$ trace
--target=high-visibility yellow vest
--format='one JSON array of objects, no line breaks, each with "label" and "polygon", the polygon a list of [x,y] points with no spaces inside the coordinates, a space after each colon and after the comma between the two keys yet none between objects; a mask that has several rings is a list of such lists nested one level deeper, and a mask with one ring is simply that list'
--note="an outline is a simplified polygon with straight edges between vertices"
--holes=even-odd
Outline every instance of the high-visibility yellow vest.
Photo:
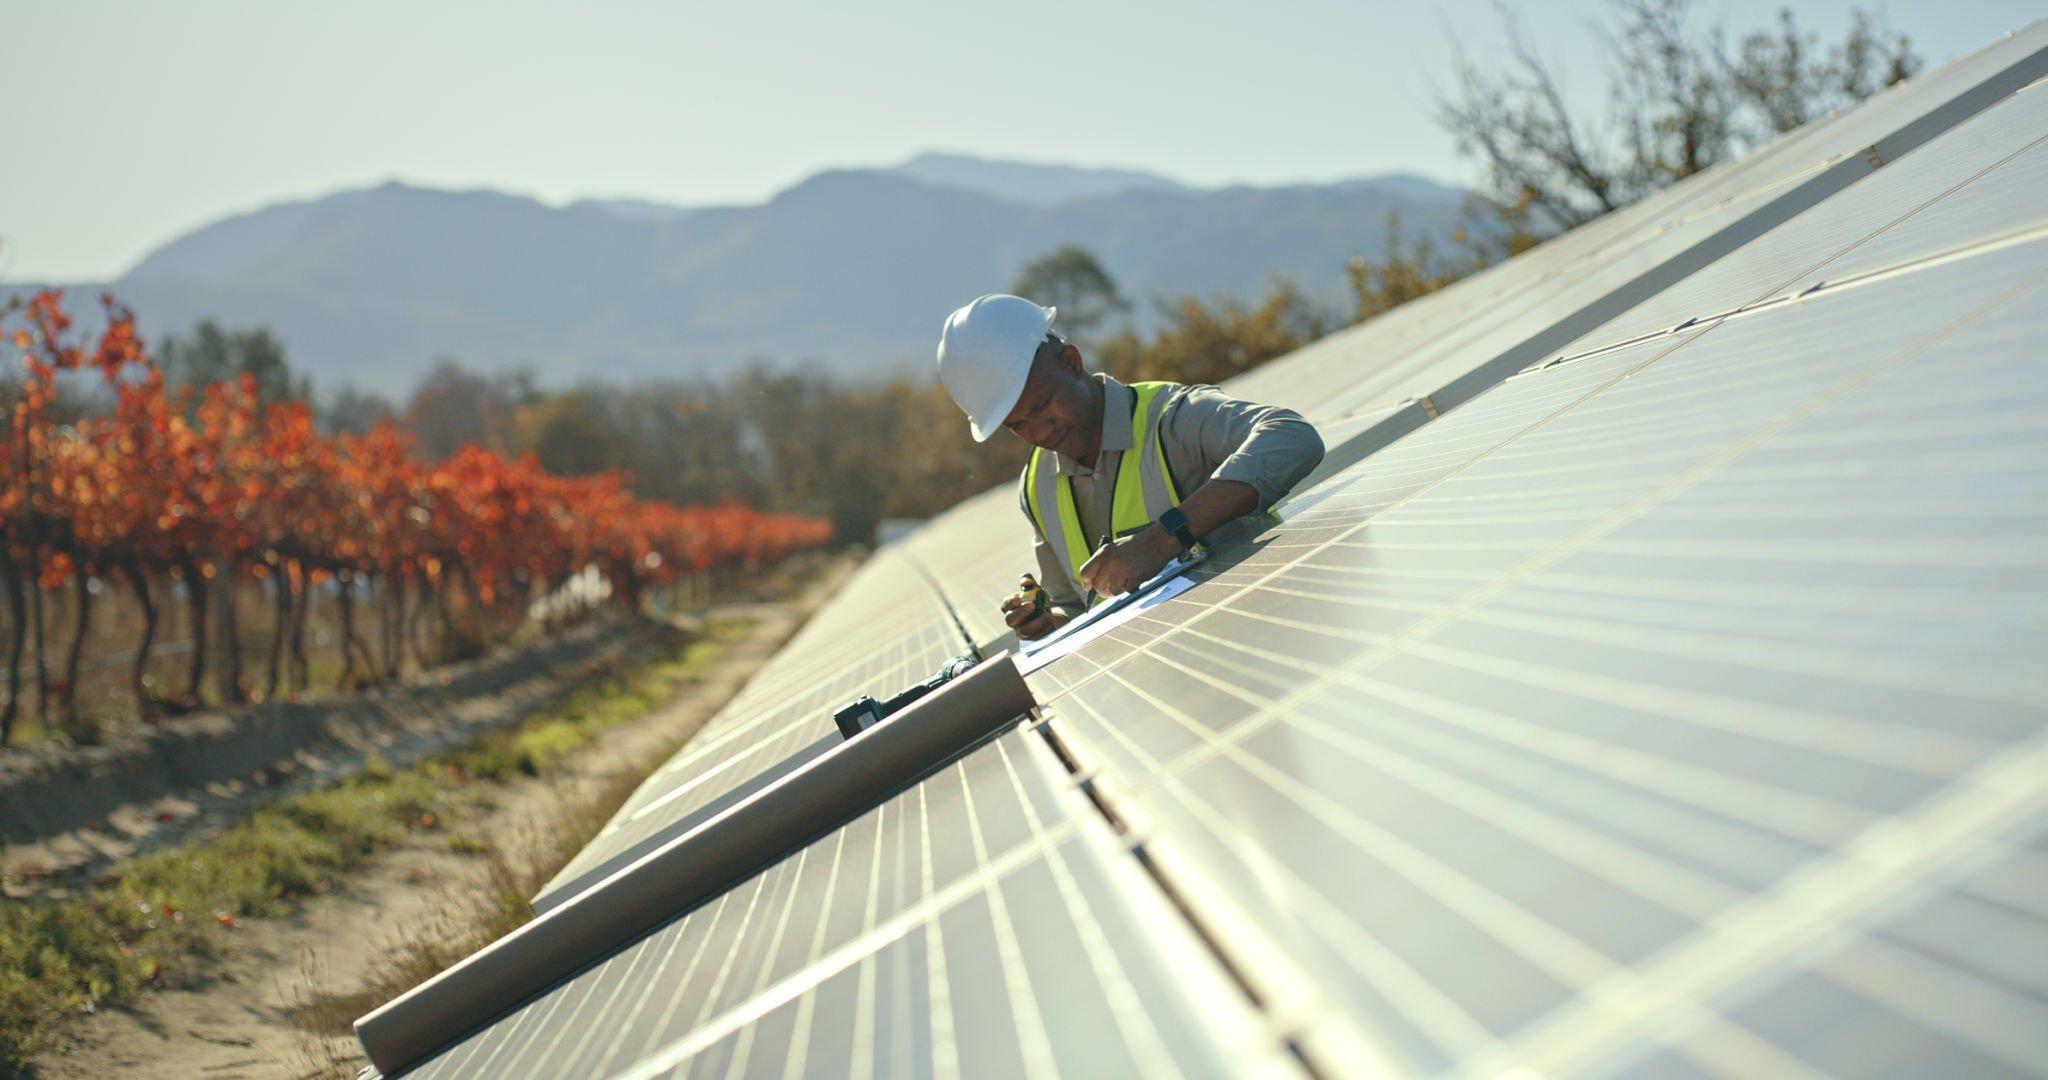
[{"label": "high-visibility yellow vest", "polygon": [[[1181,500],[1168,467],[1159,433],[1159,420],[1165,406],[1165,390],[1177,384],[1165,382],[1129,383],[1136,396],[1132,420],[1132,447],[1122,453],[1113,490],[1110,530],[1116,537],[1151,524]],[[1100,539],[1085,536],[1073,492],[1071,478],[1058,472],[1054,455],[1034,447],[1026,472],[1026,499],[1033,521],[1056,553],[1070,580],[1078,582],[1078,568],[1092,555]]]}]

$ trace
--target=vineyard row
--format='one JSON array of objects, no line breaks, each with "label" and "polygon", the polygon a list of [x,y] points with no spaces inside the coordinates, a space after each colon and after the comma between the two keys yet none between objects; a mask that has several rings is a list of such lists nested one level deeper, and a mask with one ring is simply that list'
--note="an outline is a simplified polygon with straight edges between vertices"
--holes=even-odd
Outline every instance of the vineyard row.
[{"label": "vineyard row", "polygon": [[[634,498],[623,474],[552,477],[529,455],[512,458],[472,445],[438,461],[422,460],[407,433],[387,421],[362,434],[321,435],[305,401],[262,401],[253,379],[172,389],[146,351],[130,311],[104,295],[105,328],[94,342],[77,341],[59,291],[45,291],[0,313],[0,329],[20,354],[22,374],[7,386],[10,427],[0,457],[0,587],[8,615],[6,701],[0,708],[0,746],[9,740],[19,716],[25,670],[38,684],[35,700],[76,738],[91,739],[97,729],[77,716],[77,687],[96,596],[107,585],[130,592],[138,611],[130,695],[143,718],[199,706],[210,678],[221,700],[248,701],[257,691],[244,662],[236,603],[216,600],[257,589],[269,598],[266,698],[306,684],[303,636],[314,596],[330,594],[338,612],[342,686],[358,686],[397,674],[400,649],[431,650],[435,661],[473,655],[524,622],[535,600],[578,592],[563,587],[588,567],[603,575],[611,603],[634,607],[648,590],[723,568],[754,569],[829,539],[829,525],[816,519],[757,511],[735,502],[681,507]],[[193,646],[179,689],[154,688],[145,677],[146,660],[169,608],[180,607]],[[112,395],[111,407],[87,410],[59,397],[82,376],[97,372]],[[66,626],[45,627],[46,594],[68,589]],[[379,659],[365,641],[364,621],[383,646]],[[433,644],[421,645],[420,624],[433,626]]]}]

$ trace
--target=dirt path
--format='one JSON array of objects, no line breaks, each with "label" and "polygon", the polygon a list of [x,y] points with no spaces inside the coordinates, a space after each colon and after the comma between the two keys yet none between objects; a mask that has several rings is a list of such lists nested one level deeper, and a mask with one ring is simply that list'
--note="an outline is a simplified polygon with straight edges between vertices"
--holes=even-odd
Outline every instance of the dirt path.
[{"label": "dirt path", "polygon": [[852,560],[834,563],[790,603],[745,605],[716,615],[741,614],[752,620],[749,628],[681,698],[633,723],[611,729],[549,778],[511,781],[493,788],[494,805],[444,833],[420,833],[363,867],[345,889],[313,899],[296,915],[283,919],[246,921],[235,930],[235,950],[202,987],[163,989],[81,1020],[65,1032],[71,1049],[38,1062],[38,1074],[51,1078],[129,1076],[227,1078],[342,1076],[365,1064],[352,1037],[318,1039],[289,1022],[289,1011],[321,990],[333,992],[357,986],[378,957],[403,941],[434,930],[485,871],[480,860],[453,852],[450,835],[486,837],[516,853],[522,842],[558,827],[566,808],[586,803],[597,789],[619,786],[621,773],[643,773],[658,764],[708,720],[847,577]]}]

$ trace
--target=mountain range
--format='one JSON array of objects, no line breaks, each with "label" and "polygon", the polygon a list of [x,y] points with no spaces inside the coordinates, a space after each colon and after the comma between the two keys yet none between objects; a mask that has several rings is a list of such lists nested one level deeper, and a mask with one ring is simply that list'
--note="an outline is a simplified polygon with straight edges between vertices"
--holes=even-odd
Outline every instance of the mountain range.
[{"label": "mountain range", "polygon": [[[1389,212],[1418,234],[1447,232],[1458,215],[1463,192],[1416,176],[1393,175],[1316,185],[1198,189],[1155,174],[926,154],[894,168],[830,170],[809,177],[758,205],[687,207],[633,199],[588,199],[557,207],[501,191],[428,189],[396,183],[275,205],[209,223],[160,246],[112,283],[67,283],[82,297],[107,288],[138,311],[146,335],[185,331],[202,317],[233,327],[267,325],[285,341],[292,363],[326,390],[345,384],[400,396],[435,357],[450,356],[486,370],[530,366],[543,382],[715,373],[747,359],[814,360],[853,376],[928,364],[937,326],[951,308],[980,293],[1006,289],[1026,262],[1068,242],[1091,250],[1146,319],[1146,298],[1196,294],[1256,295],[1279,276],[1334,304],[1342,295],[1348,258],[1377,250]],[[0,283],[0,295],[34,286]]]}]

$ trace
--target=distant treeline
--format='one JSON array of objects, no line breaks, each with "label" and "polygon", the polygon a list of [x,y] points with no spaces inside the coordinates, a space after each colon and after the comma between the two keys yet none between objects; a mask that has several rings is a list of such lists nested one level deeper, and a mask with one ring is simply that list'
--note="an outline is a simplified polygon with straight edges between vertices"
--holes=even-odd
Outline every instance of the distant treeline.
[{"label": "distant treeline", "polygon": [[[1216,383],[1458,280],[1538,241],[1738,155],[1773,136],[1912,75],[1921,64],[1906,38],[1859,9],[1837,43],[1801,29],[1789,8],[1771,25],[1742,33],[1698,24],[1688,0],[1612,0],[1608,33],[1618,47],[1608,89],[1613,125],[1568,111],[1551,72],[1510,14],[1511,62],[1496,72],[1465,66],[1437,104],[1438,120],[1485,170],[1463,226],[1440,245],[1389,220],[1379,255],[1350,262],[1350,310],[1330,310],[1278,281],[1264,297],[1150,297],[1150,333],[1139,333],[1111,274],[1086,250],[1062,247],[1025,266],[1010,290],[1061,307],[1060,325],[1094,367],[1122,378]],[[822,363],[788,366],[761,363],[721,380],[681,378],[542,389],[531,372],[492,373],[443,359],[403,398],[364,388],[343,389],[317,405],[318,421],[329,432],[363,432],[384,416],[397,418],[428,457],[444,457],[471,443],[508,456],[531,452],[553,475],[578,476],[622,469],[639,497],[688,506],[731,496],[761,508],[828,517],[840,542],[865,541],[881,517],[926,517],[1018,473],[1025,447],[1005,436],[977,446],[945,393],[926,375],[882,381],[842,379]],[[161,347],[167,378],[199,385],[246,372],[268,400],[306,396],[272,334],[203,326]]]},{"label": "distant treeline", "polygon": [[[728,377],[584,383],[567,389],[542,389],[531,372],[489,373],[444,358],[400,401],[349,388],[319,404],[317,418],[331,432],[356,432],[394,416],[428,456],[444,456],[470,443],[510,456],[532,452],[549,473],[567,477],[623,470],[641,498],[686,505],[731,497],[753,506],[828,518],[841,542],[866,542],[880,518],[925,518],[1019,473],[1026,447],[1005,435],[976,445],[957,409],[930,375],[849,381],[816,364],[781,366],[758,363]],[[1079,343],[1091,367],[1124,378],[1216,383],[1296,349],[1333,329],[1369,317],[1447,284],[1528,242],[1507,229],[1489,230],[1485,243],[1460,236],[1453,251],[1440,253],[1391,224],[1382,257],[1350,266],[1354,310],[1330,311],[1283,283],[1258,300],[1189,297],[1157,302],[1156,331],[1142,335],[1116,317],[1130,308],[1108,275],[1085,250],[1063,248],[1026,267],[1013,289],[1061,306],[1061,328]],[[167,346],[174,378],[181,363],[204,375],[249,371],[280,397],[303,393],[268,333],[206,327]],[[934,334],[945,313],[933,312]]]}]

